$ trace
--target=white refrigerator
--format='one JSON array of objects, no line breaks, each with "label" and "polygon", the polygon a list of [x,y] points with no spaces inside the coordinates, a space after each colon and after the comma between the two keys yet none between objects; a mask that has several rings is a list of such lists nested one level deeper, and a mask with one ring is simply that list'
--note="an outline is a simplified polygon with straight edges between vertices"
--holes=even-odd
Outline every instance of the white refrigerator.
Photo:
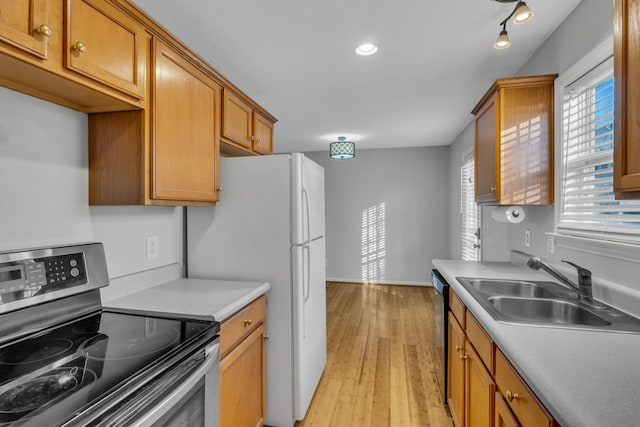
[{"label": "white refrigerator", "polygon": [[266,395],[266,425],[288,427],[304,417],[326,364],[326,326],[324,169],[300,153],[285,155],[227,158],[220,158],[220,181],[223,187],[219,201],[215,207],[189,207],[187,213],[188,277],[258,281],[269,281],[271,288],[267,296]]}]

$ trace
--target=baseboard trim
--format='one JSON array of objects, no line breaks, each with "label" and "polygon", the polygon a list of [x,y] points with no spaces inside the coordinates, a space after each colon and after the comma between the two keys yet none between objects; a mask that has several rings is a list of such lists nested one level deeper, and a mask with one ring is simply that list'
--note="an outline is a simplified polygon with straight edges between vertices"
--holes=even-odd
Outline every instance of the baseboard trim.
[{"label": "baseboard trim", "polygon": [[385,280],[373,282],[365,282],[360,279],[327,277],[326,281],[335,282],[355,283],[362,284],[375,284],[390,285],[413,286],[425,286],[429,287],[432,286],[432,282],[424,282],[402,281],[395,281]]}]

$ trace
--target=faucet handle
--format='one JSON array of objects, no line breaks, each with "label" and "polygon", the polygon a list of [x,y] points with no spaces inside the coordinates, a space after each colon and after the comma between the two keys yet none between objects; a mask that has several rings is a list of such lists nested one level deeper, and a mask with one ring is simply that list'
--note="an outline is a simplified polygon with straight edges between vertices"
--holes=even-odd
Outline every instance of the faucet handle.
[{"label": "faucet handle", "polygon": [[562,262],[566,263],[572,266],[577,270],[578,274],[579,284],[582,286],[591,286],[591,275],[592,275],[591,271],[572,262],[566,260],[562,260]]}]

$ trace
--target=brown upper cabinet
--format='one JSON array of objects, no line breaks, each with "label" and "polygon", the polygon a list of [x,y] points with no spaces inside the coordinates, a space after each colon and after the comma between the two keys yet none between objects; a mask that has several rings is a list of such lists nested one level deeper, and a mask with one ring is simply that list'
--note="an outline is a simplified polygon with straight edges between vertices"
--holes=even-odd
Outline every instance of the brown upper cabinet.
[{"label": "brown upper cabinet", "polygon": [[64,45],[64,61],[65,67],[139,99],[144,99],[145,83],[145,71],[146,51],[144,41],[144,29],[136,22],[103,1],[95,0],[67,0],[65,4],[66,35]]},{"label": "brown upper cabinet", "polygon": [[227,155],[271,154],[273,150],[273,127],[276,119],[198,56],[128,0],[9,0],[0,2],[0,85],[78,110],[89,113],[89,203],[93,205],[213,205],[219,199],[219,157],[222,150]]},{"label": "brown upper cabinet", "polygon": [[222,136],[227,145],[222,147],[223,152],[230,155],[239,154],[271,154],[273,151],[273,119],[266,116],[257,111],[240,97],[229,90],[224,91]]},{"label": "brown upper cabinet", "polygon": [[151,92],[146,98],[150,100],[144,111],[90,114],[89,119],[89,202],[93,205],[211,205],[218,201],[219,149],[222,87],[210,78],[177,51],[158,40],[152,40]]},{"label": "brown upper cabinet", "polygon": [[506,205],[545,205],[553,203],[553,84],[557,75],[550,75],[497,79],[472,111],[475,116],[475,186],[476,202],[485,204]]},{"label": "brown upper cabinet", "polygon": [[614,169],[614,188],[617,199],[640,199],[640,123],[637,119],[640,115],[640,28],[637,24],[640,17],[640,0],[614,0],[614,68],[615,90]]},{"label": "brown upper cabinet", "polygon": [[0,3],[0,84],[19,91],[84,112],[130,110],[143,107],[146,58],[144,27],[104,0],[70,0],[60,1],[38,0],[7,0]]},{"label": "brown upper cabinet", "polygon": [[220,106],[222,87],[191,64],[176,52],[160,42],[155,40],[153,54],[152,119],[152,193],[154,199],[184,201],[216,202],[218,198],[218,175],[220,124]]},{"label": "brown upper cabinet", "polygon": [[32,0],[28,1],[8,1],[0,3],[0,40],[28,54],[40,59],[47,59],[47,53],[48,43],[53,33],[49,22],[50,16],[48,12],[49,0]]}]

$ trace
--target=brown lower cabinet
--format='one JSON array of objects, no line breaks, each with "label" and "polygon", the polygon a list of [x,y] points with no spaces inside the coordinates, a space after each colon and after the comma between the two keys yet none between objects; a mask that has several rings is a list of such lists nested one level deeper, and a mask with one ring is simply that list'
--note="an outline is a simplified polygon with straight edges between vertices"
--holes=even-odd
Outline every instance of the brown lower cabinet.
[{"label": "brown lower cabinet", "polygon": [[449,313],[448,382],[448,402],[454,425],[460,427],[558,427],[557,423],[540,402],[479,324],[454,292],[450,289],[450,304],[452,309]]},{"label": "brown lower cabinet", "polygon": [[259,427],[264,425],[265,407],[265,328],[266,298],[261,296],[222,323],[220,332],[221,342],[219,416],[219,427]]}]

